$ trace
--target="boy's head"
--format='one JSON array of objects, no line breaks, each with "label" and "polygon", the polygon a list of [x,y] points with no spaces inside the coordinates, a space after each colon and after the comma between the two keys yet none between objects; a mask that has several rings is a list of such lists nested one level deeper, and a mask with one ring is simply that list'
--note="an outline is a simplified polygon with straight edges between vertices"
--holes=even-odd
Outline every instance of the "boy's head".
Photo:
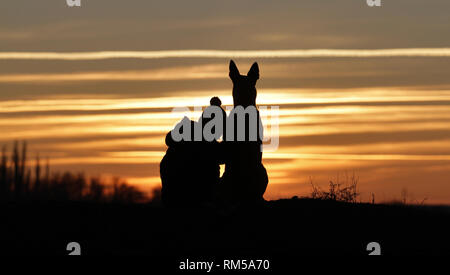
[{"label": "boy's head", "polygon": [[219,97],[212,97],[210,101],[210,105],[212,106],[216,106],[221,107],[222,102],[221,101]]},{"label": "boy's head", "polygon": [[[201,116],[202,126],[203,130],[207,123],[214,119],[219,120],[222,122],[223,127],[221,132],[220,133],[216,133],[217,130],[215,126],[213,126],[212,131],[215,135],[216,136],[220,136],[223,134],[223,130],[225,126],[225,123],[227,115],[226,112],[221,106],[222,103],[219,97],[212,97],[210,101],[210,106],[207,107],[203,112]],[[220,116],[217,111],[218,110],[220,110],[221,114]],[[217,114],[219,117],[216,118]]]}]

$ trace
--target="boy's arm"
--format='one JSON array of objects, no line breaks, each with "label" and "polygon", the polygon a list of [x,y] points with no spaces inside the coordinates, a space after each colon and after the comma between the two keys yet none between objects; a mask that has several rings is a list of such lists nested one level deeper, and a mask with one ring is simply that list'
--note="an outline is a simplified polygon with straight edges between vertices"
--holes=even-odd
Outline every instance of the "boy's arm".
[{"label": "boy's arm", "polygon": [[214,151],[216,154],[216,161],[220,164],[225,164],[226,160],[226,149],[227,145],[225,141],[224,143],[223,141],[221,142],[215,142],[214,145],[215,146]]}]

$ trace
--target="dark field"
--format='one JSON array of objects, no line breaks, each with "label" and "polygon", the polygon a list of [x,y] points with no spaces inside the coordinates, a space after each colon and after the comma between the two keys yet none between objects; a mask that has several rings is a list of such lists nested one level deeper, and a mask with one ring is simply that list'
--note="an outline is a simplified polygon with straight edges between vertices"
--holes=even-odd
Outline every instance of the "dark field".
[{"label": "dark field", "polygon": [[72,202],[57,203],[29,202],[3,204],[1,214],[1,246],[9,255],[67,255],[66,245],[73,240],[81,244],[81,255],[148,255],[151,262],[177,269],[179,261],[186,258],[219,259],[225,258],[270,259],[275,266],[285,259],[300,256],[321,256],[367,255],[366,247],[369,242],[378,242],[381,246],[381,255],[449,255],[449,225],[450,211],[448,207],[424,206],[387,205],[348,203],[308,199],[291,199],[265,202],[260,205],[235,208],[165,208],[155,203],[143,204],[127,204]]}]

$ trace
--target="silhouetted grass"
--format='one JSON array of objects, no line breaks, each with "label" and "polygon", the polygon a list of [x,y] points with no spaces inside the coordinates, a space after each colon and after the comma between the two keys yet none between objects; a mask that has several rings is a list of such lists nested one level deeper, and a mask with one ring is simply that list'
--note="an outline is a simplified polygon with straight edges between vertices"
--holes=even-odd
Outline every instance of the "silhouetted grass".
[{"label": "silhouetted grass", "polygon": [[312,189],[310,196],[312,199],[327,200],[345,202],[352,203],[356,203],[359,193],[357,190],[359,179],[354,173],[350,176],[346,172],[343,180],[339,175],[338,175],[335,181],[331,180],[329,183],[329,187],[328,191],[324,191],[317,185],[313,181],[310,177],[310,182]]}]

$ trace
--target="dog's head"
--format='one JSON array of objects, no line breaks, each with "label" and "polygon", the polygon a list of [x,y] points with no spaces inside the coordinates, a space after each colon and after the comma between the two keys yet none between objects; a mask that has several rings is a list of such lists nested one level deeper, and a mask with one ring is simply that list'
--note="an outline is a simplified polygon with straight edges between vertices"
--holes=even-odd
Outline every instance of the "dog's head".
[{"label": "dog's head", "polygon": [[234,106],[242,105],[244,108],[251,105],[256,106],[256,90],[255,86],[257,81],[259,78],[259,68],[256,62],[252,65],[247,75],[240,75],[239,71],[236,65],[233,60],[230,60],[229,69],[229,76],[233,83],[233,100]]}]

